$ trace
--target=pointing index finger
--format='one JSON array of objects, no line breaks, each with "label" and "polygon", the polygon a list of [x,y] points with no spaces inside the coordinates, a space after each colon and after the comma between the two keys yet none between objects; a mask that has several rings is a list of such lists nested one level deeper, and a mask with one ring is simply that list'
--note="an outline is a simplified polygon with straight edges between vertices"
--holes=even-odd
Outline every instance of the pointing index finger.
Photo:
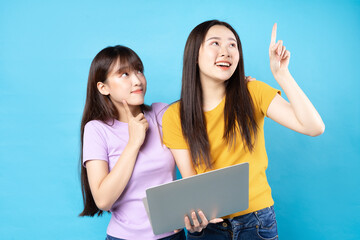
[{"label": "pointing index finger", "polygon": [[124,106],[125,112],[127,116],[128,119],[131,119],[129,118],[134,117],[131,112],[127,103],[126,100],[124,100],[122,101]]},{"label": "pointing index finger", "polygon": [[274,45],[275,45],[276,41],[276,36],[277,28],[277,24],[276,22],[273,26],[271,37],[271,44]]}]

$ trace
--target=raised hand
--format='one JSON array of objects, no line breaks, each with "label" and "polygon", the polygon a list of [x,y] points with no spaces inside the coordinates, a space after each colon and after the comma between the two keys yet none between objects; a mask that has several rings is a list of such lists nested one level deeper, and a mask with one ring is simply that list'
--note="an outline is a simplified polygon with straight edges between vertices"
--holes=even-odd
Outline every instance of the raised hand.
[{"label": "raised hand", "polygon": [[129,143],[136,145],[137,147],[141,147],[145,139],[147,129],[148,129],[149,125],[143,113],[138,114],[136,117],[133,116],[126,101],[124,100],[123,99],[123,103],[126,115],[128,120],[129,138]]},{"label": "raised hand", "polygon": [[271,70],[274,75],[278,74],[280,71],[284,70],[288,70],[288,68],[290,57],[290,53],[283,44],[283,43],[282,39],[277,42],[276,43],[276,38],[277,24],[275,23],[272,30],[271,40],[269,48],[270,66]]}]

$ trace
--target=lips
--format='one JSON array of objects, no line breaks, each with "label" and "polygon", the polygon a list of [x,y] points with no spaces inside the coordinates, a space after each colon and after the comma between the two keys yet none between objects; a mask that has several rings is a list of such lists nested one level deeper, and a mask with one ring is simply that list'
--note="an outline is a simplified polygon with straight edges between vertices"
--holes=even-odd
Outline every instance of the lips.
[{"label": "lips", "polygon": [[230,67],[231,65],[231,63],[227,61],[219,61],[215,63],[216,66],[223,67]]},{"label": "lips", "polygon": [[232,64],[230,62],[226,61],[218,61],[216,62],[215,63],[216,67],[220,68],[222,70],[229,70]]},{"label": "lips", "polygon": [[138,89],[131,92],[132,93],[138,94],[143,93],[143,90],[142,89]]}]

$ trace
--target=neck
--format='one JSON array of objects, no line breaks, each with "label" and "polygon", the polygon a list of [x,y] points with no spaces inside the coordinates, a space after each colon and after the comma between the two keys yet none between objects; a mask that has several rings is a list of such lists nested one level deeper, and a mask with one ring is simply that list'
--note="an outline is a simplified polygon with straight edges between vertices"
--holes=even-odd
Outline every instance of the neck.
[{"label": "neck", "polygon": [[211,79],[205,79],[205,77],[201,77],[200,80],[202,85],[203,101],[203,111],[209,111],[215,108],[222,100],[225,95],[225,85],[223,81],[218,81]]}]

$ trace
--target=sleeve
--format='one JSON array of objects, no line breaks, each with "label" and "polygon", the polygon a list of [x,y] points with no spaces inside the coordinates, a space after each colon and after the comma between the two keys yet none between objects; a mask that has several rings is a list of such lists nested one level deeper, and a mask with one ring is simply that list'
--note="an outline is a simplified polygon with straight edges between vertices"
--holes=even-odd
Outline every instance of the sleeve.
[{"label": "sleeve", "polygon": [[253,100],[256,109],[261,112],[262,115],[266,116],[267,110],[270,104],[276,95],[277,94],[281,95],[281,91],[274,88],[263,82],[259,81],[250,81],[252,82],[248,82],[248,89]]},{"label": "sleeve", "polygon": [[105,142],[104,135],[99,126],[92,121],[91,121],[86,124],[84,129],[83,144],[83,164],[85,167],[85,162],[89,160],[104,160],[108,162],[108,154],[106,140]]},{"label": "sleeve", "polygon": [[179,105],[180,104],[176,103],[172,105],[165,111],[162,120],[163,142],[168,148],[175,149],[188,149],[188,146],[183,136],[182,131],[180,119]]}]

